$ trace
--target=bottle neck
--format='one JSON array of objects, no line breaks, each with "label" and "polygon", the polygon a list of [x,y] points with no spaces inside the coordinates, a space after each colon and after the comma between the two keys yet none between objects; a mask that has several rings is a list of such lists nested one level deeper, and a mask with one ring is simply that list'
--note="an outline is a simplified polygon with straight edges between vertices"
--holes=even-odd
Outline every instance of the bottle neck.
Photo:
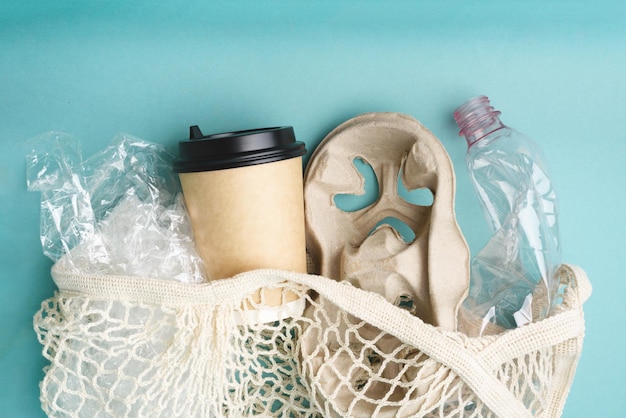
[{"label": "bottle neck", "polygon": [[490,104],[488,97],[484,96],[479,96],[469,100],[457,108],[454,113],[454,118],[460,129],[459,135],[465,137],[469,147],[470,147],[489,134],[506,126],[499,120],[500,111],[495,110]]}]

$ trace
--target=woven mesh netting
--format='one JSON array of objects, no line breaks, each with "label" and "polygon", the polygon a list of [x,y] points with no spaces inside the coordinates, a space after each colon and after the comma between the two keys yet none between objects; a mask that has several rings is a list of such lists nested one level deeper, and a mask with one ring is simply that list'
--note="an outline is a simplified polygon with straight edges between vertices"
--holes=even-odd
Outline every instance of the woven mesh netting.
[{"label": "woven mesh netting", "polygon": [[[301,342],[303,374],[310,383],[312,394],[323,412],[323,416],[353,416],[357,417],[376,416],[429,417],[496,417],[452,370],[427,356],[416,347],[406,344],[341,310],[329,307],[327,302],[320,300],[309,312],[315,320],[305,329]],[[543,412],[547,398],[546,384],[550,381],[552,366],[549,348],[512,359],[495,372],[499,380],[506,385],[514,396],[523,402],[529,412],[537,416]],[[491,339],[468,339],[457,333],[455,344],[464,344],[467,349],[479,352]]]},{"label": "woven mesh netting", "polygon": [[[235,319],[242,305],[212,304],[173,305],[149,304],[119,299],[99,299],[63,290],[44,303],[35,317],[35,325],[44,355],[50,362],[41,386],[42,407],[52,417],[114,417],[127,416],[148,417],[279,416],[286,417],[329,416],[486,417],[495,416],[454,371],[429,357],[419,350],[357,318],[300,285],[283,285],[308,301],[304,315],[261,324],[247,323]],[[496,377],[534,415],[542,415],[549,397],[547,392],[554,367],[551,347],[511,359],[493,370]],[[478,353],[496,338],[469,339],[458,333],[448,333],[451,342]],[[250,298],[249,304],[258,307]]]},{"label": "woven mesh netting", "polygon": [[35,325],[45,356],[50,362],[41,386],[42,407],[48,415],[63,417],[198,417],[259,415],[274,416],[309,416],[315,413],[297,370],[297,340],[301,324],[291,318],[267,324],[237,324],[233,318],[233,307],[211,305],[173,306],[153,305],[121,300],[99,300],[60,292],[45,302],[35,317]]}]

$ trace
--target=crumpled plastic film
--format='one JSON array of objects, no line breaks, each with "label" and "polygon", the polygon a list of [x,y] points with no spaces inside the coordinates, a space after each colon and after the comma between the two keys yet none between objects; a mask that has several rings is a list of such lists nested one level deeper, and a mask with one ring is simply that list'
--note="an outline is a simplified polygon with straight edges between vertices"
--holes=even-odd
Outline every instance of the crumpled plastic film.
[{"label": "crumpled plastic film", "polygon": [[[86,192],[79,139],[63,134],[49,133],[38,136],[29,141],[32,150],[27,156],[27,184],[29,191],[41,191],[41,209],[40,236],[44,254],[54,261],[59,259],[72,248],[79,244],[82,240],[93,239],[95,224],[95,220],[89,197]],[[101,246],[97,252],[104,256]]]},{"label": "crumpled plastic film", "polygon": [[50,132],[29,140],[31,150],[27,156],[27,182],[29,191],[41,191],[41,240],[44,254],[56,262],[61,260],[79,273],[137,276],[176,280],[194,283],[205,281],[202,261],[196,252],[178,178],[171,168],[174,156],[161,146],[129,135],[118,134],[110,145],[87,160],[83,160],[79,140],[66,134]]}]

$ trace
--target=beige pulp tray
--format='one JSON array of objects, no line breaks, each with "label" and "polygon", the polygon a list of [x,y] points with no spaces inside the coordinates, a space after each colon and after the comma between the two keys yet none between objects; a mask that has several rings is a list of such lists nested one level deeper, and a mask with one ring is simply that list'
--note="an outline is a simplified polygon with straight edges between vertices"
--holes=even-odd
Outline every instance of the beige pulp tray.
[{"label": "beige pulp tray", "polygon": [[[368,113],[349,120],[334,129],[320,144],[312,156],[305,173],[305,212],[307,227],[307,247],[317,273],[338,280],[348,281],[358,287],[381,294],[391,303],[412,306],[412,312],[426,322],[450,330],[456,330],[458,308],[467,294],[469,283],[469,250],[456,221],[454,207],[455,179],[450,158],[437,138],[418,121],[406,115],[395,113]],[[379,183],[379,196],[371,205],[353,212],[344,211],[335,205],[335,196],[342,194],[364,194],[364,179],[353,163],[359,158],[371,166]],[[418,205],[405,201],[398,192],[398,180],[409,190],[426,188],[432,192],[433,200],[431,205]],[[406,224],[415,234],[415,238],[407,243],[392,226],[378,223],[387,218],[394,218]]]}]

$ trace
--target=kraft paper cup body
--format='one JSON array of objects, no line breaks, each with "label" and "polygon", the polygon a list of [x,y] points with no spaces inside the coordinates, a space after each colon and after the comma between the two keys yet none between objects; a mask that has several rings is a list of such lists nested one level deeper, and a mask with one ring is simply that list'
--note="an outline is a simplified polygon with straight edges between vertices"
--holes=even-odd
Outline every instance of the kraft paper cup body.
[{"label": "kraft paper cup body", "polygon": [[[228,152],[211,150],[210,155],[203,155],[208,165],[202,165],[202,152],[190,152],[195,160],[186,166],[183,161],[185,150],[181,150],[181,156],[174,167],[179,173],[186,206],[192,225],[196,247],[204,262],[207,279],[214,280],[227,278],[243,272],[256,269],[273,268],[306,273],[306,249],[301,155],[306,151],[302,143],[295,143],[295,137],[273,147],[273,154],[267,150],[268,145],[275,145],[272,138],[268,140],[265,129],[201,137],[199,141],[214,147],[220,140]],[[280,288],[270,289],[261,289],[252,297],[253,302],[269,306],[277,306],[297,300],[297,296]],[[264,143],[263,138],[254,141],[259,132],[266,137]],[[257,144],[260,150],[249,150]],[[193,171],[185,171],[185,167],[192,167]],[[292,144],[299,144],[297,151]],[[273,129],[292,129],[288,128],[268,128]]]},{"label": "kraft paper cup body", "polygon": [[205,262],[208,276],[210,280],[230,277],[238,273],[261,268],[275,268],[302,272],[306,271],[303,192],[301,172],[302,163],[299,157],[271,163],[221,170],[192,173],[179,173],[187,208],[193,228],[197,247]]}]

